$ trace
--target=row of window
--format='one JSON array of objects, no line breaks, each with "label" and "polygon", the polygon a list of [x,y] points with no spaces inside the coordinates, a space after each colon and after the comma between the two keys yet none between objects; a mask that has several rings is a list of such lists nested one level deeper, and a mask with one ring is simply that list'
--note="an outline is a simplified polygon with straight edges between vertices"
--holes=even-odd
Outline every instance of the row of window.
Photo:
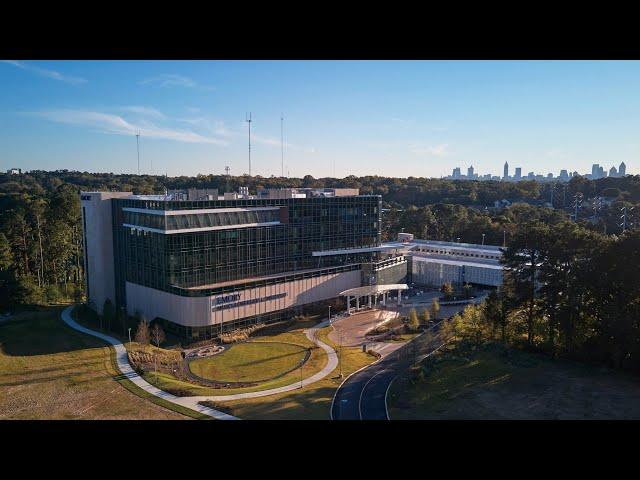
[{"label": "row of window", "polygon": [[501,256],[497,254],[481,254],[464,252],[453,250],[448,250],[438,249],[423,247],[419,247],[418,250],[420,252],[447,255],[463,257],[470,257],[490,259],[496,259],[500,260]]}]

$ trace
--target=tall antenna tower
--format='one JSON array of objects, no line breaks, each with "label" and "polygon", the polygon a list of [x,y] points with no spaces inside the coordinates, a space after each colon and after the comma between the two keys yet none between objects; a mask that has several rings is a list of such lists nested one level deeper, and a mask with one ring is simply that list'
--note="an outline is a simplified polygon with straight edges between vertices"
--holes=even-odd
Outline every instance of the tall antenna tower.
[{"label": "tall antenna tower", "polygon": [[284,177],[284,151],[283,132],[283,115],[281,112],[281,176]]},{"label": "tall antenna tower", "polygon": [[137,174],[140,175],[140,168],[139,141],[140,133],[139,131],[134,135],[136,136],[137,150]]},{"label": "tall antenna tower", "polygon": [[246,116],[246,121],[248,124],[248,135],[249,141],[248,145],[249,159],[249,176],[251,176],[251,131],[250,127],[252,119],[251,118],[251,112],[249,112]]},{"label": "tall antenna tower", "polygon": [[229,166],[225,166],[225,172],[226,176],[229,176],[230,172],[230,168]]}]

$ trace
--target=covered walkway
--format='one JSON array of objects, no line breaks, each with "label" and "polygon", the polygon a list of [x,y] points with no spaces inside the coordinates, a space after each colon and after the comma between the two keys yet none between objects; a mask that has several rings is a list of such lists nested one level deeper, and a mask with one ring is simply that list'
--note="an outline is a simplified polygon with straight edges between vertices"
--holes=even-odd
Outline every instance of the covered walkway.
[{"label": "covered walkway", "polygon": [[[389,292],[397,291],[397,302],[398,306],[402,306],[402,290],[408,290],[408,284],[390,284],[386,285],[375,285],[358,287],[343,291],[338,295],[346,297],[347,301],[347,311],[350,316],[352,312],[352,298],[356,301],[355,310],[356,312],[364,308],[371,309],[379,304],[384,306],[387,305],[387,297]],[[361,304],[361,298],[363,301]]]}]

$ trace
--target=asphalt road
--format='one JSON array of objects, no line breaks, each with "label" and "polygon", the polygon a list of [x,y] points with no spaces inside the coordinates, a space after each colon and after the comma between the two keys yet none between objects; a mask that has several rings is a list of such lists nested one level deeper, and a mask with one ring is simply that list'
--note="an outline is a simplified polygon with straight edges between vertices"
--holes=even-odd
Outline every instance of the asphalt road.
[{"label": "asphalt road", "polygon": [[[400,373],[414,363],[417,355],[423,356],[439,346],[442,342],[440,336],[436,334],[428,344],[422,346],[419,352],[414,352],[413,342],[419,341],[420,336],[389,355],[350,376],[337,390],[332,406],[332,420],[388,420],[385,398],[388,387],[392,380]],[[437,334],[438,325],[434,329]]]}]

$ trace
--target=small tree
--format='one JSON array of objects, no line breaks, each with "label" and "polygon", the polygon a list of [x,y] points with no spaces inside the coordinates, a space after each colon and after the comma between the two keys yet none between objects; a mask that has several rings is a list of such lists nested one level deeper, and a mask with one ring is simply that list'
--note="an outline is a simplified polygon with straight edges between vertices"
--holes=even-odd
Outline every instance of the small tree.
[{"label": "small tree", "polygon": [[150,333],[149,326],[148,322],[144,316],[140,315],[140,319],[135,336],[135,341],[145,346],[150,343]]},{"label": "small tree", "polygon": [[419,328],[419,322],[417,313],[415,309],[416,308],[412,308],[409,313],[409,320],[408,324],[411,331],[416,332]]},{"label": "small tree", "polygon": [[464,297],[465,299],[469,299],[471,296],[472,287],[469,283],[465,283],[463,287],[463,291]]},{"label": "small tree", "polygon": [[151,330],[151,337],[154,344],[159,348],[160,344],[166,339],[165,333],[158,323],[155,323]]},{"label": "small tree", "polygon": [[431,316],[435,322],[437,320],[440,309],[440,305],[438,299],[433,297],[430,309]]},{"label": "small tree", "polygon": [[431,317],[430,313],[428,309],[424,308],[422,311],[422,321],[426,328],[427,326],[428,328],[431,318]]},{"label": "small tree", "polygon": [[442,285],[442,286],[441,290],[446,300],[452,298],[454,291],[453,287],[451,283],[452,282],[447,282]]},{"label": "small tree", "polygon": [[[165,334],[163,330],[156,321],[151,331],[151,337],[154,344],[159,348],[160,344],[166,339]],[[157,371],[157,359],[158,351],[154,352],[155,368],[156,373]]]}]

